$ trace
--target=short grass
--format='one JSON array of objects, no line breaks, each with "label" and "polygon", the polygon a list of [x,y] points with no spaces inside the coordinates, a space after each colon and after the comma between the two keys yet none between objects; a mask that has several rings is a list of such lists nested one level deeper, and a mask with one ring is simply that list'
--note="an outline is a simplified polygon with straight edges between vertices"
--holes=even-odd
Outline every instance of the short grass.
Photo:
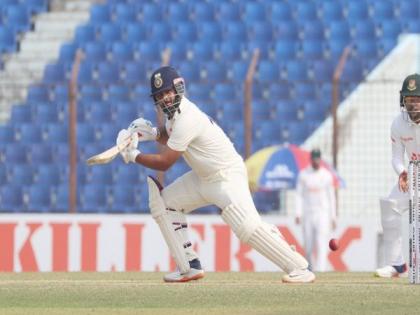
[{"label": "short grass", "polygon": [[207,273],[205,279],[185,284],[163,284],[161,273],[140,273],[0,273],[0,315],[17,314],[150,314],[180,315],[193,314],[206,315],[219,314],[223,315],[274,314],[359,314],[420,314],[420,285],[409,285],[407,279],[382,279],[374,278],[371,273],[328,273],[318,274],[317,281],[313,284],[297,285],[281,284],[281,273]]}]

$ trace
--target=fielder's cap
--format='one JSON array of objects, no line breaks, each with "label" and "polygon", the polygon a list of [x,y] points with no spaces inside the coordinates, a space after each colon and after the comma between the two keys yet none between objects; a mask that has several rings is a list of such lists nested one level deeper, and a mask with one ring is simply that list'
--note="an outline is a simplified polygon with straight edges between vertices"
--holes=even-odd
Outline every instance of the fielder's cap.
[{"label": "fielder's cap", "polygon": [[311,160],[312,159],[317,159],[321,158],[321,151],[318,149],[313,149],[310,153]]},{"label": "fielder's cap", "polygon": [[400,92],[402,97],[411,96],[420,96],[420,75],[416,73],[408,76],[404,80],[402,88]]}]

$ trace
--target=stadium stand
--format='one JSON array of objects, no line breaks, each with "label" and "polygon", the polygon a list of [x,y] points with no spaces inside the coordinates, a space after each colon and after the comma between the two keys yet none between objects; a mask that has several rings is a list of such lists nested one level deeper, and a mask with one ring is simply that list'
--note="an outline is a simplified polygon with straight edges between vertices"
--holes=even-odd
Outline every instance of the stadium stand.
[{"label": "stadium stand", "polygon": [[[73,42],[63,43],[58,60],[45,68],[42,81],[30,87],[26,103],[14,106],[10,122],[0,128],[0,143],[9,145],[0,148],[1,159],[7,163],[6,171],[0,164],[0,192],[2,208],[12,212],[24,211],[37,212],[67,212],[67,184],[61,179],[67,171],[58,171],[56,165],[68,159],[67,138],[67,83],[76,49],[81,48],[87,54],[79,73],[80,94],[77,137],[81,157],[112,144],[118,131],[139,115],[155,121],[156,116],[151,102],[148,98],[148,74],[161,63],[161,51],[168,46],[172,51],[172,63],[187,80],[187,92],[190,98],[216,119],[226,130],[241,153],[244,147],[242,120],[243,90],[242,83],[254,48],[261,48],[261,56],[255,80],[253,110],[255,124],[253,134],[254,150],[268,145],[286,142],[301,144],[326,117],[331,93],[331,75],[344,47],[351,45],[351,57],[344,70],[350,89],[356,86],[365,76],[394,46],[400,33],[420,30],[419,3],[410,0],[330,1],[317,0],[305,1],[218,1],[217,5],[209,1],[146,1],[122,0],[92,5],[88,24],[77,27]],[[147,209],[147,189],[143,180],[147,171],[141,167],[126,166],[118,159],[107,167],[80,168],[79,185],[79,208],[81,212],[139,213]],[[1,53],[12,53],[18,49],[18,34],[31,29],[31,15],[48,10],[47,0],[20,0],[19,5],[9,4],[1,7],[0,48]],[[257,208],[264,212],[277,208],[279,201],[275,194],[255,193]],[[188,170],[186,165],[180,162],[167,172],[167,183]],[[207,206],[202,213],[215,213],[217,209]],[[145,145],[144,151],[156,149]],[[21,168],[29,160],[30,166]],[[297,105],[297,99],[306,101]],[[22,190],[29,197],[23,198]]]}]

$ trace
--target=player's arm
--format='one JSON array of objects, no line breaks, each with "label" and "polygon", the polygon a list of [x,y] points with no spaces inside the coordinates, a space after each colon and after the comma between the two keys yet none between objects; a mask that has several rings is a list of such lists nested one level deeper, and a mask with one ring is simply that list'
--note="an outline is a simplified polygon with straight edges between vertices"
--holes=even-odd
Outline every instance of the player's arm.
[{"label": "player's arm", "polygon": [[183,153],[183,152],[173,150],[166,146],[162,152],[158,154],[146,154],[138,153],[135,158],[135,162],[149,168],[162,171],[165,171],[171,167],[178,159]]}]

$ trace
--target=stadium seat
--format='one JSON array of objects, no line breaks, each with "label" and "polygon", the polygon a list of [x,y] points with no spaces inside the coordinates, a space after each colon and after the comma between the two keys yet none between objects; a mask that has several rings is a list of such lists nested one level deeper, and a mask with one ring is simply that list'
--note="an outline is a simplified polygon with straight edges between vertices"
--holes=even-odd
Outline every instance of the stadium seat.
[{"label": "stadium seat", "polygon": [[92,184],[88,184],[90,185],[85,185],[82,189],[81,194],[81,198],[80,213],[94,213],[98,212],[100,213],[106,211],[108,207],[107,198],[108,193],[106,187],[102,185]]},{"label": "stadium seat", "polygon": [[65,81],[66,79],[66,72],[64,66],[61,64],[50,64],[45,67],[43,77],[43,82],[49,84],[61,83]]},{"label": "stadium seat", "polygon": [[31,85],[28,90],[28,94],[27,98],[29,102],[36,103],[44,103],[49,102],[50,98],[49,97],[49,90],[47,86],[43,85]]},{"label": "stadium seat", "polygon": [[229,76],[231,80],[235,81],[239,81],[241,82],[245,80],[248,69],[248,65],[249,66],[247,61],[235,61],[237,62],[233,62],[232,66],[231,73]]},{"label": "stadium seat", "polygon": [[368,40],[375,40],[376,35],[376,31],[375,26],[372,21],[368,20],[364,20],[366,21],[358,21],[355,25],[353,32],[354,34],[352,39],[359,40],[363,39]]},{"label": "stadium seat", "polygon": [[130,23],[126,25],[125,30],[125,38],[126,42],[133,44],[138,43],[146,39],[147,35],[146,28],[140,23]]},{"label": "stadium seat", "polygon": [[194,62],[182,62],[179,68],[179,72],[187,82],[191,82],[191,83],[195,82],[199,82],[201,79],[201,68],[200,68],[198,63]]},{"label": "stadium seat", "polygon": [[348,23],[344,20],[339,20],[341,21],[331,21],[328,25],[327,29],[328,29],[327,33],[328,35],[327,37],[331,40],[351,41],[350,40],[350,28]]},{"label": "stadium seat", "polygon": [[0,205],[1,203],[0,211],[9,212],[19,212],[23,211],[25,207],[23,200],[23,192],[21,187],[13,185],[6,185],[4,186],[0,186]]},{"label": "stadium seat", "polygon": [[[96,85],[83,85],[81,88],[80,92],[81,98],[84,102],[89,102],[87,103],[102,101],[103,99],[103,91],[101,87]],[[82,114],[83,112],[79,109],[78,113]]]},{"label": "stadium seat", "polygon": [[378,52],[376,44],[376,41],[366,40],[361,40],[359,41],[358,41],[355,48],[356,54],[357,57],[363,59],[372,59],[377,57],[378,56]]},{"label": "stadium seat", "polygon": [[303,43],[308,40],[313,40],[322,41],[324,38],[324,27],[323,25],[320,21],[316,20],[314,21],[308,21],[303,23],[302,28],[302,35]]},{"label": "stadium seat", "polygon": [[53,144],[61,143],[65,143],[69,141],[68,129],[68,125],[58,124],[48,124],[47,129],[46,137],[46,141]]},{"label": "stadium seat", "polygon": [[137,10],[133,9],[132,5],[124,3],[120,3],[116,5],[115,10],[115,18],[116,22],[120,25],[123,25],[131,23],[135,23],[137,22],[138,14]]},{"label": "stadium seat", "polygon": [[327,48],[328,53],[327,54],[330,60],[334,61],[338,61],[340,57],[343,53],[345,49],[347,46],[351,47],[353,47],[349,45],[351,44],[350,40],[344,39],[335,39],[328,41],[327,45],[328,49]]},{"label": "stadium seat", "polygon": [[286,81],[280,81],[278,82],[272,82],[269,87],[267,93],[264,97],[265,99],[272,100],[286,100],[290,99],[291,93],[290,94],[291,88],[290,84]]},{"label": "stadium seat", "polygon": [[201,23],[198,26],[198,36],[201,42],[212,43],[221,41],[222,37],[222,31],[221,26],[216,22],[212,22],[209,21]]},{"label": "stadium seat", "polygon": [[172,39],[171,26],[169,23],[165,22],[156,22],[151,25],[151,31],[150,38],[157,39],[159,39],[159,41],[165,42],[173,40]]},{"label": "stadium seat", "polygon": [[6,7],[4,13],[4,18],[8,26],[12,28],[16,33],[25,32],[31,29],[30,13],[26,5],[20,4],[12,5]]},{"label": "stadium seat", "polygon": [[412,20],[417,20],[418,23],[418,19],[420,16],[420,11],[419,13],[420,8],[420,4],[418,2],[412,1],[401,1],[399,4],[399,13],[400,19],[403,18],[403,19]]},{"label": "stadium seat", "polygon": [[312,99],[316,98],[316,93],[315,86],[313,83],[303,82],[296,82],[294,86],[294,95],[299,99]]},{"label": "stadium seat", "polygon": [[252,115],[253,119],[257,122],[259,121],[260,122],[268,120],[272,117],[273,112],[269,102],[265,101],[253,101],[252,106]]},{"label": "stadium seat", "polygon": [[[5,165],[1,164],[0,165],[0,187],[6,184],[7,180],[6,168]],[[0,203],[1,205],[1,200]]]},{"label": "stadium seat", "polygon": [[161,8],[162,4],[152,3],[142,3],[141,8],[142,6],[142,21],[145,22],[155,21],[159,21],[163,19],[162,13],[163,11]]},{"label": "stadium seat", "polygon": [[35,184],[39,186],[47,187],[58,186],[60,183],[60,170],[56,165],[50,163],[46,164],[40,164],[35,176]]},{"label": "stadium seat", "polygon": [[228,20],[224,30],[223,29],[223,34],[224,42],[228,42],[232,41],[243,42],[247,40],[247,33],[246,28],[243,22],[238,21],[234,22]]},{"label": "stadium seat", "polygon": [[30,14],[38,14],[44,12],[48,10],[48,1],[46,0],[25,0],[24,2]]},{"label": "stadium seat", "polygon": [[95,142],[96,134],[95,136],[95,131],[92,125],[88,123],[81,123],[83,124],[78,124],[77,129],[77,142],[79,146],[82,146]]},{"label": "stadium seat", "polygon": [[131,164],[130,165],[120,164],[115,167],[114,172],[114,186],[124,186],[128,185],[134,187],[140,184],[141,184],[141,178],[140,174],[141,170],[137,165]]},{"label": "stadium seat", "polygon": [[142,83],[146,83],[148,80],[147,76],[146,69],[143,63],[134,61],[133,62],[129,62],[125,63],[125,65],[123,74],[122,78],[123,82],[127,84],[134,85]]},{"label": "stadium seat", "polygon": [[179,22],[174,25],[172,29],[173,34],[172,35],[173,38],[178,40],[178,43],[193,42],[197,39],[197,33],[196,24],[192,22],[188,21],[182,21],[184,22]]},{"label": "stadium seat", "polygon": [[127,183],[124,185],[114,185],[112,188],[112,200],[109,211],[115,213],[135,213],[139,211],[139,205],[137,196],[138,192],[134,186]]},{"label": "stadium seat", "polygon": [[280,209],[280,203],[279,192],[277,191],[259,191],[261,192],[257,192],[253,193],[253,197],[256,207],[260,214],[261,213],[266,213],[271,211]]},{"label": "stadium seat", "polygon": [[331,62],[330,60],[315,60],[312,64],[312,66],[309,73],[310,79],[313,81],[328,82],[332,80],[334,70],[334,66]]},{"label": "stadium seat", "polygon": [[161,57],[160,53],[161,51],[161,47],[160,43],[152,41],[143,41],[138,45],[139,59],[143,62],[161,62]]},{"label": "stadium seat", "polygon": [[276,60],[291,60],[296,58],[298,49],[295,41],[293,40],[280,40],[282,41],[278,41],[275,45],[274,51]]},{"label": "stadium seat", "polygon": [[96,33],[95,29],[93,25],[87,24],[85,25],[81,25],[76,28],[75,33],[75,40],[79,47],[86,44],[86,43],[94,41],[96,38]]},{"label": "stadium seat", "polygon": [[293,60],[289,61],[286,67],[287,69],[287,79],[291,81],[297,81],[301,82],[307,80],[308,72],[307,66],[305,61],[304,61]]},{"label": "stadium seat", "polygon": [[38,104],[34,113],[35,114],[34,121],[39,124],[53,123],[58,122],[59,118],[58,113],[58,107],[52,104]]},{"label": "stadium seat", "polygon": [[220,83],[215,85],[212,94],[214,102],[219,102],[221,101],[229,103],[235,101],[237,97],[236,92],[234,88],[231,84],[227,83]]},{"label": "stadium seat", "polygon": [[227,77],[227,73],[226,64],[222,62],[211,61],[207,63],[206,64],[203,73],[203,80],[204,80],[209,83],[213,84],[214,83],[222,83],[226,81]]},{"label": "stadium seat", "polygon": [[[105,165],[101,165],[100,167],[95,167],[91,168],[90,173],[87,177],[87,184],[104,185],[112,185],[113,183],[113,175],[112,166],[109,164]],[[97,151],[95,152],[99,152],[101,151]]]},{"label": "stadium seat", "polygon": [[304,59],[307,60],[316,60],[323,59],[324,57],[324,49],[323,42],[318,39],[319,40],[315,40],[314,39],[310,40],[304,40],[302,44],[302,54]]},{"label": "stadium seat", "polygon": [[326,115],[325,110],[321,104],[317,101],[310,100],[305,102],[303,105],[303,119],[307,122],[320,122],[324,120]]},{"label": "stadium seat", "polygon": [[391,20],[394,18],[394,6],[392,1],[374,1],[373,4],[373,16],[374,20],[378,21]]},{"label": "stadium seat", "polygon": [[90,22],[94,25],[101,25],[111,20],[111,13],[109,7],[105,4],[93,4],[91,8],[90,9]]},{"label": "stadium seat", "polygon": [[346,63],[343,71],[342,76],[346,81],[351,82],[358,82],[362,80],[363,76],[363,66],[360,60],[356,59],[349,59]]},{"label": "stadium seat", "polygon": [[123,102],[121,102],[119,106],[116,107],[115,120],[115,125],[121,128],[126,128],[133,120],[139,117],[139,113],[137,109],[138,108],[134,106],[134,104]]},{"label": "stadium seat", "polygon": [[150,96],[150,89],[148,85],[137,85],[134,90],[133,92],[133,96],[132,98],[134,102],[139,104],[143,106],[145,106],[145,104],[149,104],[152,102],[152,98]]},{"label": "stadium seat", "polygon": [[399,35],[402,31],[400,22],[396,20],[386,20],[381,23],[381,32],[382,38],[394,39],[398,38]]},{"label": "stadium seat", "polygon": [[261,22],[256,22],[248,26],[248,38],[251,40],[258,40],[262,42],[267,41],[265,42],[270,42],[272,41],[274,36],[273,33],[273,26],[268,22],[259,21]]},{"label": "stadium seat", "polygon": [[[209,85],[208,84],[196,83],[192,80],[188,85],[186,92],[187,97],[192,101],[197,103],[198,104],[210,102],[211,98],[211,89]],[[217,95],[216,91],[213,95]]]},{"label": "stadium seat", "polygon": [[305,140],[308,135],[308,134],[305,123],[301,122],[289,122],[287,125],[287,138],[286,138],[288,142],[293,144],[300,145]]},{"label": "stadium seat", "polygon": [[75,55],[77,48],[77,47],[76,43],[66,43],[60,46],[59,57],[58,59],[60,63],[67,64],[72,64],[74,60]]},{"label": "stadium seat", "polygon": [[109,45],[122,39],[122,32],[121,28],[119,24],[115,24],[111,22],[111,23],[102,24],[99,29],[99,39],[100,41]]},{"label": "stadium seat", "polygon": [[289,3],[288,2],[278,1],[271,1],[271,10],[269,9],[270,14],[271,12],[271,21],[289,21],[293,20],[293,13]]},{"label": "stadium seat", "polygon": [[270,59],[271,57],[271,53],[273,49],[273,46],[271,41],[255,39],[256,40],[251,40],[246,43],[246,47],[244,48],[245,52],[246,55],[244,59],[247,60],[253,56],[254,51],[258,48],[260,53],[260,59]]},{"label": "stadium seat", "polygon": [[34,185],[28,188],[28,204],[26,210],[28,212],[49,212],[52,204],[51,200],[51,196],[50,187]]},{"label": "stadium seat", "polygon": [[107,96],[107,100],[110,102],[130,101],[130,88],[125,85],[112,85],[108,87]]},{"label": "stadium seat", "polygon": [[366,3],[363,1],[351,1],[353,2],[348,2],[347,7],[347,18],[349,22],[349,23],[354,24],[354,23],[367,20],[369,17],[368,7]]},{"label": "stadium seat", "polygon": [[112,107],[109,103],[105,102],[95,102],[91,104],[89,112],[86,118],[87,120],[94,121],[98,121],[102,123],[112,122]]},{"label": "stadium seat", "polygon": [[112,43],[111,54],[111,58],[114,62],[118,62],[123,65],[124,63],[132,61],[135,57],[134,54],[134,50],[132,44],[128,42],[124,42],[119,41]]},{"label": "stadium seat", "polygon": [[82,62],[79,69],[78,79],[78,83],[81,84],[89,84],[93,82],[93,73],[94,69],[91,63],[87,62]]},{"label": "stadium seat", "polygon": [[189,20],[189,14],[190,10],[189,10],[187,5],[183,3],[172,2],[169,4],[168,11],[168,19],[171,21],[185,21]]},{"label": "stadium seat", "polygon": [[[12,107],[11,118],[11,122],[14,124],[28,123],[32,121],[33,117],[31,106],[25,105],[15,105]],[[0,142],[3,142],[3,139],[1,135],[0,138]],[[0,128],[3,127],[3,128],[6,126],[1,126]]]},{"label": "stadium seat", "polygon": [[120,63],[116,62],[102,62],[98,64],[98,77],[101,84],[112,84],[119,83],[120,81]]},{"label": "stadium seat", "polygon": [[266,60],[262,60],[259,64],[256,76],[257,80],[262,83],[269,83],[278,81],[280,77],[280,70],[275,62],[270,61]]},{"label": "stadium seat", "polygon": [[[170,42],[167,44],[167,48],[169,48],[171,52],[170,59],[172,64],[178,64],[183,61],[187,60],[187,53],[188,51],[186,43],[182,41],[173,41],[175,42]],[[179,37],[177,38],[181,38],[183,37]]]},{"label": "stadium seat", "polygon": [[0,26],[0,52],[3,53],[11,53],[16,51],[17,50],[17,46],[16,39],[14,31],[10,28],[6,26]]},{"label": "stadium seat", "polygon": [[249,3],[245,3],[243,19],[248,22],[251,23],[259,22],[267,20],[266,19],[266,14],[265,7],[263,3],[255,2],[247,2]]},{"label": "stadium seat", "polygon": [[41,127],[37,125],[30,123],[26,124],[23,124],[18,126],[18,135],[17,139],[20,143],[24,144],[28,144],[39,143],[43,141],[43,137]]},{"label": "stadium seat", "polygon": [[[68,184],[61,184],[55,189],[54,196],[54,201],[52,209],[51,207],[51,212],[69,213],[69,189]],[[78,193],[77,198],[77,206],[80,206],[80,198]]]},{"label": "stadium seat", "polygon": [[214,7],[212,3],[202,2],[194,2],[193,4],[192,11],[192,15],[195,21],[201,23],[214,21],[215,17],[215,11]]},{"label": "stadium seat", "polygon": [[45,144],[35,144],[30,146],[29,153],[29,161],[34,165],[36,165],[41,166],[45,164],[49,164],[53,163],[53,155],[52,150],[50,146]]},{"label": "stadium seat", "polygon": [[239,7],[239,6],[233,3],[225,2],[224,2],[220,4],[220,5],[218,13],[218,20],[223,22],[228,21],[239,21],[241,18]]},{"label": "stadium seat", "polygon": [[313,2],[302,1],[297,3],[296,18],[299,21],[312,21],[317,19],[317,11],[316,4]]},{"label": "stadium seat", "polygon": [[322,17],[324,21],[338,21],[343,20],[343,9],[339,1],[323,1],[321,5],[322,5]]},{"label": "stadium seat", "polygon": [[206,62],[207,62],[214,59],[215,53],[215,45],[213,42],[207,41],[203,40],[205,41],[199,41],[195,42],[192,46],[192,53],[191,51],[192,58],[189,58],[195,61]]},{"label": "stadium seat", "polygon": [[93,41],[95,42],[90,42],[86,43],[85,48],[85,60],[89,62],[93,62],[96,63],[98,62],[107,60],[107,49],[105,44],[101,42],[99,42]]},{"label": "stadium seat", "polygon": [[275,99],[271,101],[274,102],[275,109],[274,110],[274,121],[279,121],[277,122],[284,121],[289,122],[298,120],[297,119],[297,107],[294,101],[288,100],[275,100]]},{"label": "stadium seat", "polygon": [[26,164],[10,164],[10,166],[8,166],[8,180],[9,184],[15,185],[23,187],[27,187],[31,185],[33,182],[34,177],[34,173],[32,168],[30,165]]}]

